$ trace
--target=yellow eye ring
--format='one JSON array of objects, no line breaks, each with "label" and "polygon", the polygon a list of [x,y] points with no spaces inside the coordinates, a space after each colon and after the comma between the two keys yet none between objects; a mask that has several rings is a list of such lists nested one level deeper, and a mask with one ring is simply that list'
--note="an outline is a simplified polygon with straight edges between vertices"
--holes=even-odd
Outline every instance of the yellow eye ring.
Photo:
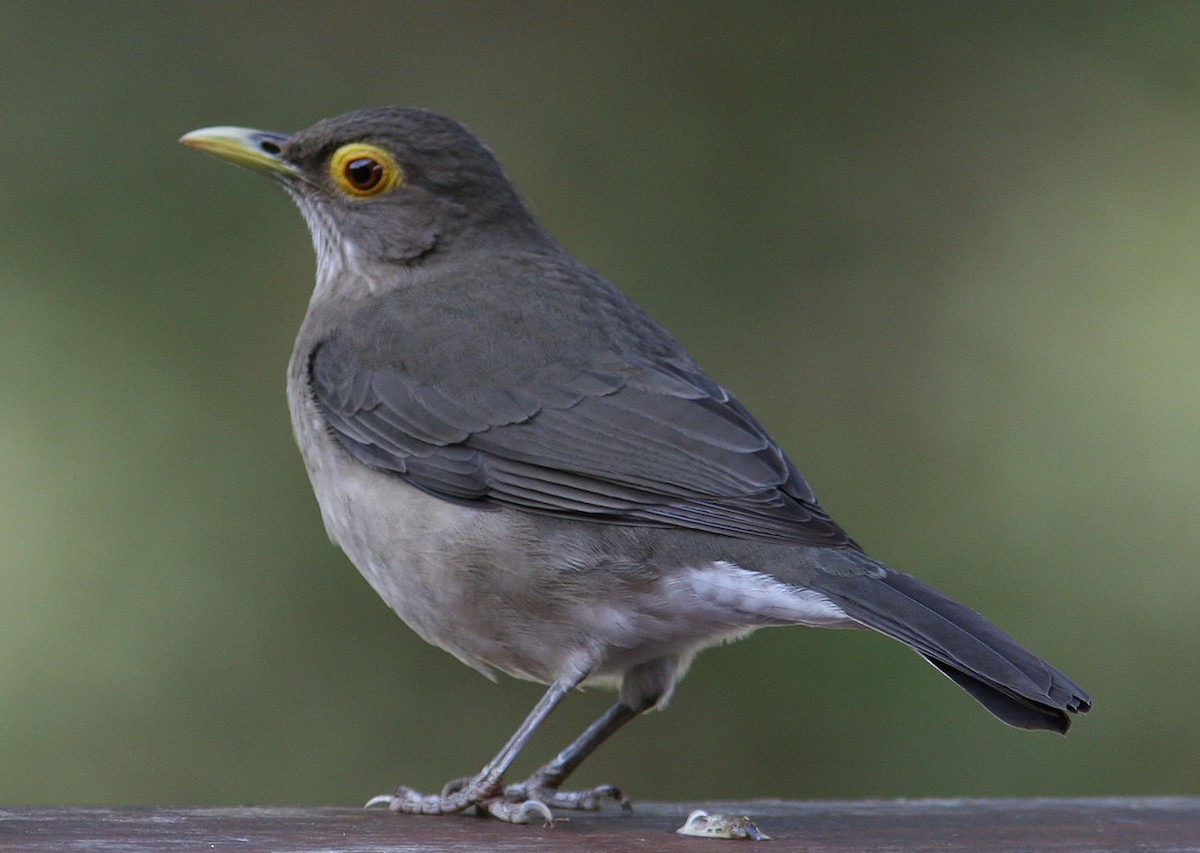
[{"label": "yellow eye ring", "polygon": [[378,195],[392,189],[402,182],[403,172],[389,152],[377,146],[361,143],[350,143],[338,148],[330,158],[329,171],[335,185],[348,196],[355,198],[366,198]]}]

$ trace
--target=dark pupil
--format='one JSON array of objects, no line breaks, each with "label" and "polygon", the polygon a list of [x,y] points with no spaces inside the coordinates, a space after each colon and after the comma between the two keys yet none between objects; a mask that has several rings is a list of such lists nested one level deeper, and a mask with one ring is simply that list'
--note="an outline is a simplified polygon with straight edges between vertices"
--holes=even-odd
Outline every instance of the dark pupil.
[{"label": "dark pupil", "polygon": [[369,190],[379,184],[383,176],[382,166],[376,161],[370,158],[365,157],[354,160],[347,164],[345,171],[348,179],[355,187],[361,190]]}]

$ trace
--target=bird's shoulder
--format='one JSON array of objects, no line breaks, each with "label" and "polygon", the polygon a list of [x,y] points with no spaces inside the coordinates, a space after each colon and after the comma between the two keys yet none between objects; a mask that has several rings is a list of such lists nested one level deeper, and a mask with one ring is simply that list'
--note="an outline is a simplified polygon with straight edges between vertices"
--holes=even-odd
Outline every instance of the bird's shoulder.
[{"label": "bird's shoulder", "polygon": [[443,265],[434,272],[411,276],[409,283],[387,289],[339,312],[343,318],[332,337],[351,350],[362,365],[371,368],[401,367],[417,379],[451,380],[466,364],[477,370],[461,379],[484,378],[496,372],[540,369],[552,365],[582,366],[661,361],[699,371],[675,338],[605,279],[571,258],[553,254],[496,252],[478,261]]}]

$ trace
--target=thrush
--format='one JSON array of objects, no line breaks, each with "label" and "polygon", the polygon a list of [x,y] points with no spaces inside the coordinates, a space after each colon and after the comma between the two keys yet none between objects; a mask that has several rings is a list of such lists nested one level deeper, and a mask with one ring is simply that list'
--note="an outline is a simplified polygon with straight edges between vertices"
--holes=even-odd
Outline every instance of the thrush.
[{"label": "thrush", "polygon": [[[184,144],[274,177],[296,202],[311,232],[317,260],[316,283],[288,367],[287,394],[294,431],[329,535],[388,605],[420,636],[482,672],[499,671],[549,687],[503,749],[478,772],[428,796],[405,786],[369,801],[401,812],[445,814],[474,809],[520,824],[562,808],[595,808],[606,799],[628,802],[616,786],[564,791],[565,780],[598,745],[632,718],[666,703],[697,651],[767,626],[870,628],[909,646],[1006,724],[1066,733],[1072,714],[1090,710],[1087,692],[970,609],[866,554],[827,513],[799,472],[752,414],[692,360],[675,338],[596,272],[568,254],[537,222],[488,147],[458,122],[430,111],[380,107],[327,119],[292,135],[232,127],[205,128],[183,136]],[[617,701],[573,742],[524,782],[505,785],[504,773],[540,723],[572,689],[587,682],[617,686]]]}]

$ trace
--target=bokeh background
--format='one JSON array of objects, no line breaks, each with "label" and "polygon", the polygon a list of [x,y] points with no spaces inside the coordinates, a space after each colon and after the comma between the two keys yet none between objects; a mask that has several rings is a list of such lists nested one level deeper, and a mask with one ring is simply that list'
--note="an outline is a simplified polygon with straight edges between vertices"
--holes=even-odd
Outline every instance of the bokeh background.
[{"label": "bokeh background", "polygon": [[[552,233],[656,315],[770,427],[836,517],[872,552],[979,609],[1094,692],[1097,709],[1066,738],[1007,730],[905,648],[868,633],[774,630],[702,655],[670,708],[626,729],[579,771],[580,783],[620,782],[636,798],[1013,796],[1199,793],[1200,439],[1200,6],[1188,3],[93,3],[0,2],[0,39],[0,799],[4,803],[357,803],[402,781],[431,791],[489,758],[541,693],[536,685],[487,681],[419,640],[393,616],[327,540],[291,437],[283,393],[284,366],[309,293],[313,264],[305,227],[285,196],[267,182],[176,145],[180,133],[215,123],[295,130],[327,115],[387,102],[427,106],[459,117],[490,142]],[[590,690],[564,704],[516,767],[523,772],[548,757],[611,700]]]}]

